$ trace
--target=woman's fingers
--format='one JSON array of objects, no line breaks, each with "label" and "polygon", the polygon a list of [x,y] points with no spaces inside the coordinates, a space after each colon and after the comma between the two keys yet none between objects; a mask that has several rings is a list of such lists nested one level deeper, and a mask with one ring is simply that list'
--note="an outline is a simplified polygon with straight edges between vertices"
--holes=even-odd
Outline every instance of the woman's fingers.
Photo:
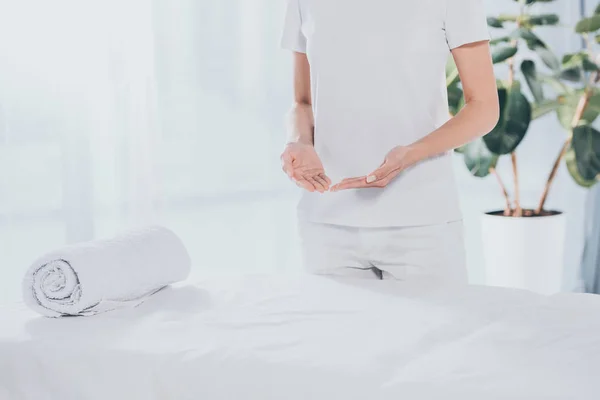
[{"label": "woman's fingers", "polygon": [[308,182],[314,186],[315,190],[316,190],[321,193],[325,192],[326,190],[326,189],[319,181],[318,182],[314,176],[312,177],[307,177],[305,178]]},{"label": "woman's fingers", "polygon": [[316,181],[322,186],[324,191],[325,191],[329,190],[330,186],[330,183],[326,181],[326,176],[323,175],[325,174],[318,174],[320,175],[316,175],[313,177],[315,181]]},{"label": "woman's fingers", "polygon": [[332,182],[330,178],[326,175],[323,173],[322,172],[319,176],[323,178],[327,182],[328,186],[330,186]]},{"label": "woman's fingers", "polygon": [[380,181],[374,182],[376,183],[380,182],[384,185],[381,187],[385,187],[386,186],[396,178],[403,170],[402,168],[399,168],[392,170],[387,176]]},{"label": "woman's fingers", "polygon": [[[400,168],[397,169],[393,169],[388,172],[387,170],[376,170],[374,173],[364,177],[348,178],[335,185],[331,189],[332,192],[343,190],[366,188],[385,188],[396,176],[400,174],[401,170]],[[375,174],[379,174],[380,178],[373,179],[373,176],[378,176]]]},{"label": "woman's fingers", "polygon": [[284,165],[282,166],[282,170],[290,179],[293,178],[293,172]]},{"label": "woman's fingers", "polygon": [[302,158],[295,158],[286,150],[281,156],[282,170],[300,187],[310,192],[318,191],[322,193],[327,191],[330,189],[331,181],[325,174],[322,168],[317,166],[312,167],[303,162]]},{"label": "woman's fingers", "polygon": [[370,184],[377,183],[378,181],[382,181],[388,177],[392,174],[397,171],[399,172],[400,168],[387,161],[385,161],[378,169],[367,175],[366,182]]},{"label": "woman's fingers", "polygon": [[366,177],[357,177],[355,178],[348,178],[343,180],[339,183],[335,185],[330,190],[334,192],[336,191],[352,189],[369,187],[366,181]]},{"label": "woman's fingers", "polygon": [[330,190],[330,184],[331,180],[322,172],[315,175],[311,173],[311,174],[300,175],[297,170],[293,175],[293,180],[301,187],[311,192],[318,191],[322,193],[326,192]]},{"label": "woman's fingers", "polygon": [[313,184],[306,180],[302,178],[303,179],[297,179],[293,178],[294,182],[301,188],[310,192],[314,192],[316,190]]},{"label": "woman's fingers", "polygon": [[315,182],[310,174],[305,174],[298,170],[294,169],[292,175],[292,179],[302,188],[310,192],[315,192],[313,191],[319,190],[319,186]]}]

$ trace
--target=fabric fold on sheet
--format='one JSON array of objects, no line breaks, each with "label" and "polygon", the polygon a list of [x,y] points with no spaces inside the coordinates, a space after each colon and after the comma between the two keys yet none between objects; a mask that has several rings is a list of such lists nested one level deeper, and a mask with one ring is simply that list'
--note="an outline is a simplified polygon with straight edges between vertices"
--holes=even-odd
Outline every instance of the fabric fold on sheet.
[{"label": "fabric fold on sheet", "polygon": [[88,316],[125,307],[138,305],[150,296],[170,284],[188,279],[191,266],[191,260],[183,243],[175,233],[165,227],[149,227],[126,233],[109,240],[101,240],[71,245],[42,256],[31,265],[25,276],[22,287],[24,302],[36,312],[49,317],[72,316]]}]

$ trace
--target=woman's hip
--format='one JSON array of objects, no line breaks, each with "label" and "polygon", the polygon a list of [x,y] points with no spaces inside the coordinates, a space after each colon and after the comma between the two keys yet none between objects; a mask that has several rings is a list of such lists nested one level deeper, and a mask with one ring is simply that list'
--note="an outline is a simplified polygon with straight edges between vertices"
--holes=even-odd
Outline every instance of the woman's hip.
[{"label": "woman's hip", "polygon": [[315,223],[300,219],[299,226],[300,244],[305,268],[308,272],[320,274],[356,275],[357,271],[367,271],[380,270],[381,274],[359,272],[365,276],[404,280],[413,279],[432,279],[455,283],[466,283],[467,279],[463,226],[462,221],[458,221],[426,226],[378,228],[361,228]]}]

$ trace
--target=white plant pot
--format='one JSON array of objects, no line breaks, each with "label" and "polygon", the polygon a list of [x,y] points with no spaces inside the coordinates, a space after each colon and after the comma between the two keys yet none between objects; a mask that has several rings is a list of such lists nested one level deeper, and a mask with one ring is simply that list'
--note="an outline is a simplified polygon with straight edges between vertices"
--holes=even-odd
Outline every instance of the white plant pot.
[{"label": "white plant pot", "polygon": [[483,215],[482,232],[486,279],[486,285],[524,289],[543,294],[553,294],[561,291],[563,285],[564,265],[564,253],[566,222],[565,214],[537,217],[514,218],[488,214]]}]

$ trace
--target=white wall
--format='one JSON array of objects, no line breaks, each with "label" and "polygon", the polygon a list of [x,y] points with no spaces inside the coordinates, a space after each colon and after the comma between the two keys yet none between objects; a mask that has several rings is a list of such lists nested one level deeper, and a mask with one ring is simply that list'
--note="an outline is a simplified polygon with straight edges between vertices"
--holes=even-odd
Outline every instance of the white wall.
[{"label": "white wall", "polygon": [[[517,151],[520,175],[523,207],[535,207],[541,194],[544,184],[565,137],[565,133],[559,125],[554,115],[550,115],[533,123],[527,136]],[[497,182],[491,177],[482,180],[471,177],[462,163],[461,159],[457,156],[456,167],[461,193],[467,231],[467,241],[470,275],[473,282],[478,283],[484,280],[483,256],[481,251],[480,222],[481,212],[500,209],[504,206]],[[564,211],[568,214],[567,249],[565,259],[566,270],[565,289],[570,290],[577,289],[579,285],[579,264],[583,242],[583,214],[586,191],[574,184],[563,165],[560,170],[547,204],[548,208]],[[568,27],[578,20],[579,13],[578,0],[558,0],[553,3],[536,6],[540,12],[552,12],[560,14],[563,26],[542,28],[538,31],[540,35],[558,54],[578,50],[580,42]],[[489,15],[514,12],[518,12],[518,4],[510,0],[486,0],[487,11]],[[500,161],[499,172],[508,185],[511,180],[512,173],[509,157]],[[496,36],[501,31],[491,30],[492,35]]]}]

